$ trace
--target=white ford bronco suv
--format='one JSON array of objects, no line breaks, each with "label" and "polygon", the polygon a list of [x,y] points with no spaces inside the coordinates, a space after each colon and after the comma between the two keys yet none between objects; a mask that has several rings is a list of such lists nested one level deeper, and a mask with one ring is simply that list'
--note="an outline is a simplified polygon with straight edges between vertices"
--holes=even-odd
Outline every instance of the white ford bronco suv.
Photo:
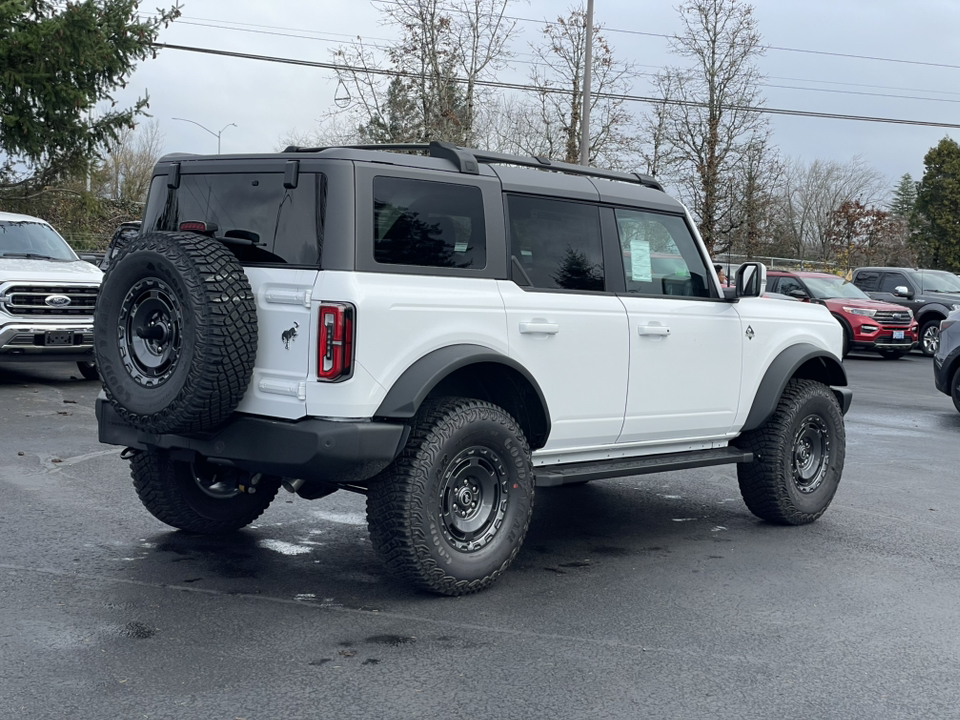
[{"label": "white ford bronco suv", "polygon": [[103,273],[97,267],[80,259],[62,237],[45,221],[28,215],[0,212],[0,362],[75,361],[84,379],[96,379],[97,373],[94,363],[93,313]]},{"label": "white ford bronco suv", "polygon": [[814,522],[828,507],[838,486],[845,457],[844,414],[851,400],[841,359],[842,330],[824,307],[762,299],[766,268],[751,262],[737,270],[735,297],[725,297],[688,213],[650,177],[431,143],[423,145],[295,148],[269,155],[165,156],[156,166],[140,235],[129,240],[110,265],[96,309],[96,352],[105,391],[97,403],[100,441],[126,447],[135,487],[146,509],[168,525],[195,533],[233,532],[257,519],[283,486],[310,500],[344,489],[366,495],[369,531],[375,549],[392,572],[426,590],[451,595],[480,591],[505,571],[524,542],[537,487],[736,462],[742,497],[755,515],[781,525]]}]

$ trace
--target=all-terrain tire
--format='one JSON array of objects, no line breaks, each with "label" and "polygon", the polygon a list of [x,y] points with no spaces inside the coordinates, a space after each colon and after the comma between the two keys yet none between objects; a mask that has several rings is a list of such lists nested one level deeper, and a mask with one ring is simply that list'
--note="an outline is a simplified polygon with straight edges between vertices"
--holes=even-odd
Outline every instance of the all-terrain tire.
[{"label": "all-terrain tire", "polygon": [[789,381],[774,413],[762,427],[741,434],[732,444],[755,455],[752,462],[738,464],[738,477],[741,494],[749,510],[756,516],[773,523],[795,525],[807,524],[816,520],[824,513],[834,497],[841,477],[845,456],[845,429],[841,410],[835,396],[826,385],[812,380],[794,379]]},{"label": "all-terrain tire", "polygon": [[192,233],[155,232],[132,238],[106,274],[97,302],[94,323],[96,361],[107,397],[123,420],[141,430],[153,433],[191,433],[215,428],[226,420],[240,402],[249,383],[255,361],[258,336],[255,300],[248,280],[236,258],[219,241]]},{"label": "all-terrain tire", "polygon": [[422,589],[445,595],[461,595],[476,592],[492,584],[509,566],[517,554],[526,535],[533,510],[535,483],[529,446],[518,423],[503,408],[484,401],[460,398],[441,398],[425,401],[416,416],[409,439],[399,457],[370,484],[367,500],[367,517],[372,544],[392,574]]},{"label": "all-terrain tire", "polygon": [[936,354],[939,344],[940,320],[936,319],[925,322],[921,327],[919,333],[919,348],[924,355],[930,357]]},{"label": "all-terrain tire", "polygon": [[147,450],[134,453],[131,462],[131,473],[136,491],[142,503],[154,517],[173,527],[193,533],[209,535],[233,532],[251,523],[264,512],[276,496],[281,484],[280,478],[269,476],[251,476],[238,469],[179,461],[174,461],[166,450]]}]

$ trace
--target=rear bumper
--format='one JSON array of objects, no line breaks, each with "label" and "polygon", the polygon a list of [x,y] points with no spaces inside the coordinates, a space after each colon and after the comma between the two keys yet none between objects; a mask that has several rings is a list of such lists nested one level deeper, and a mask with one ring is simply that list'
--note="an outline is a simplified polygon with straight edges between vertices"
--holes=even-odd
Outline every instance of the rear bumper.
[{"label": "rear bumper", "polygon": [[[94,353],[93,327],[91,323],[81,324],[57,323],[15,322],[0,327],[0,362],[6,361],[10,362],[76,360],[92,360]],[[58,344],[47,344],[54,339],[58,340]],[[51,333],[59,337],[54,338]]]},{"label": "rear bumper", "polygon": [[341,484],[359,483],[371,478],[392,462],[405,444],[409,431],[408,426],[392,423],[356,421],[345,422],[308,418],[297,421],[285,421],[235,414],[225,426],[214,432],[201,435],[154,434],[142,432],[124,423],[107,400],[102,397],[95,402],[100,442],[142,449],[155,448],[195,455],[250,471],[290,478]]}]

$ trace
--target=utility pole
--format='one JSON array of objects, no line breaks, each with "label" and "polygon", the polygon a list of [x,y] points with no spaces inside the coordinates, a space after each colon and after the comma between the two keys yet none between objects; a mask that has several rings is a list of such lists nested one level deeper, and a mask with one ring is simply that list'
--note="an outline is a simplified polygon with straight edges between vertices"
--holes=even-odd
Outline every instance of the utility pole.
[{"label": "utility pole", "polygon": [[587,167],[590,163],[589,156],[591,94],[593,29],[594,0],[588,0],[586,22],[586,45],[582,103],[581,124],[580,164]]},{"label": "utility pole", "polygon": [[172,120],[184,121],[196,125],[215,137],[217,138],[218,145],[217,150],[217,154],[220,154],[221,148],[221,134],[229,127],[239,127],[234,123],[230,123],[224,126],[219,132],[215,132],[192,120],[181,118],[172,118]]}]

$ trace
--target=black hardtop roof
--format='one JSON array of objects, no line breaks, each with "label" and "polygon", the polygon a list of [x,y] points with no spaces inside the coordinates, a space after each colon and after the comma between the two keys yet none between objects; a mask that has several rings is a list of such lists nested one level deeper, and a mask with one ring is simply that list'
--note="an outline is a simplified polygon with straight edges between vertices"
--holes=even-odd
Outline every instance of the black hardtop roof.
[{"label": "black hardtop roof", "polygon": [[[481,165],[510,165],[565,174],[597,178],[634,184],[662,191],[662,185],[650,175],[610,170],[555,161],[539,156],[520,156],[459,147],[450,143],[433,141],[429,143],[334,146],[308,148],[291,146],[278,153],[219,155],[198,155],[183,153],[171,153],[160,158],[159,163],[206,161],[221,161],[290,158],[291,154],[309,154],[326,158],[363,159],[376,160],[374,153],[391,153],[391,164],[421,166],[414,158],[421,155],[446,161],[450,170],[467,174],[481,174]],[[399,162],[405,156],[409,159],[405,162]]]}]

